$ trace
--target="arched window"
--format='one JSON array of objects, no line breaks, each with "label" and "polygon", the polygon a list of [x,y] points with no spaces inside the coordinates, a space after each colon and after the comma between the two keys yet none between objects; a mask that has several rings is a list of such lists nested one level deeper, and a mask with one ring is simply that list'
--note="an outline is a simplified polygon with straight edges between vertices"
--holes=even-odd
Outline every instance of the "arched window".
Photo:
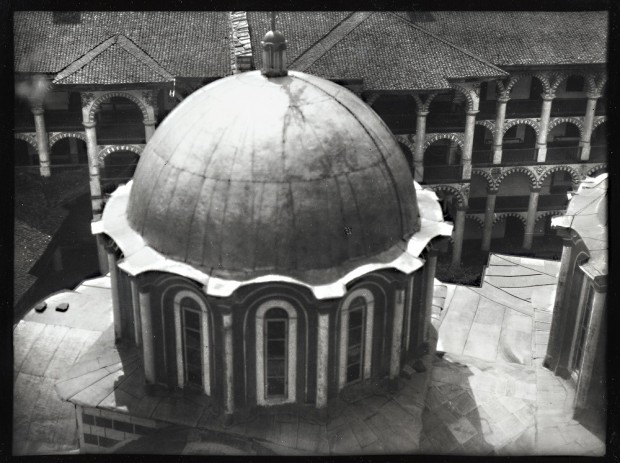
[{"label": "arched window", "polygon": [[291,303],[281,300],[272,300],[263,304],[258,308],[256,316],[256,379],[257,401],[258,405],[271,405],[295,402],[296,398],[297,336],[297,312]]},{"label": "arched window", "polygon": [[340,341],[339,364],[339,389],[347,385],[370,377],[371,369],[372,343],[372,336],[374,312],[374,298],[371,291],[367,289],[356,289],[349,294],[343,302],[340,318]]},{"label": "arched window", "polygon": [[205,303],[200,297],[190,290],[182,290],[177,293],[174,300],[178,384],[179,388],[193,387],[202,389],[207,395],[211,395],[210,372],[210,356],[208,311]]}]

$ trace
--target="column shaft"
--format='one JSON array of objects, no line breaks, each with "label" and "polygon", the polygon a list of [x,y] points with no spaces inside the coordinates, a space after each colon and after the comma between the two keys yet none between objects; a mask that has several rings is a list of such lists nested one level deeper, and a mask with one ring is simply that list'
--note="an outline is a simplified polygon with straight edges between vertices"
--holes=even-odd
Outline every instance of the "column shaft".
[{"label": "column shaft", "polygon": [[155,131],[155,121],[146,120],[144,121],[145,137],[146,142],[147,144],[152,137]]},{"label": "column shaft", "polygon": [[453,248],[451,266],[459,266],[461,262],[462,248],[464,232],[465,220],[465,208],[459,207],[457,210],[454,227],[454,241]]},{"label": "column shaft", "polygon": [[497,191],[488,191],[487,195],[485,213],[481,250],[486,251],[490,250],[495,212],[495,206],[497,194]]},{"label": "column shaft", "polygon": [[93,215],[94,218],[99,218],[103,207],[103,201],[101,187],[97,146],[97,139],[95,123],[85,122],[83,124],[85,128],[89,166],[91,199]]},{"label": "column shaft", "polygon": [[475,123],[476,115],[479,111],[467,111],[464,135],[464,143],[462,157],[462,163],[463,167],[462,174],[462,180],[469,180],[471,177],[471,164]]},{"label": "column shaft", "polygon": [[531,249],[536,218],[537,209],[539,196],[539,190],[532,190],[530,194],[528,207],[526,221],[524,237],[523,246],[524,249]]},{"label": "column shaft", "polygon": [[44,116],[44,112],[42,108],[35,108],[33,111],[34,119],[35,123],[36,137],[38,152],[40,171],[40,176],[47,177],[51,176],[50,161],[49,147],[48,134],[47,134]]},{"label": "column shaft", "polygon": [[594,117],[596,109],[597,99],[596,97],[588,97],[582,132],[582,136],[580,142],[580,160],[585,161],[589,160],[590,155],[592,130]]},{"label": "column shaft", "polygon": [[139,292],[139,301],[142,332],[142,342],[145,380],[147,384],[154,384],[156,379],[155,374],[154,337],[152,325],[151,311],[150,294],[146,292]]},{"label": "column shaft", "polygon": [[142,328],[140,310],[140,300],[138,283],[135,278],[131,278],[130,283],[131,287],[132,301],[133,312],[134,322],[134,337],[136,346],[140,347],[142,344]]},{"label": "column shaft", "polygon": [[401,357],[402,333],[404,313],[405,295],[405,289],[398,289],[396,292],[393,323],[391,352],[390,369],[390,378],[394,379],[397,378],[400,373]]},{"label": "column shaft", "polygon": [[543,95],[541,114],[538,137],[536,145],[537,151],[537,162],[545,162],[546,158],[547,144],[547,135],[553,98],[552,96]]},{"label": "column shaft", "polygon": [[414,180],[418,182],[422,182],[424,173],[423,158],[424,160],[424,147],[426,131],[426,117],[429,113],[426,111],[418,111],[416,121],[416,130],[415,147],[413,155],[414,159]]},{"label": "column shaft", "polygon": [[424,342],[429,342],[429,331],[431,324],[432,306],[434,291],[434,278],[436,273],[437,259],[437,254],[435,250],[430,250],[427,257],[424,267],[424,321],[423,334]]},{"label": "column shaft", "polygon": [[500,164],[502,157],[503,133],[503,126],[504,128],[506,109],[508,100],[504,99],[497,99],[496,110],[495,130],[493,136],[493,164]]},{"label": "column shaft", "polygon": [[122,328],[120,308],[119,297],[118,272],[114,253],[108,251],[107,254],[108,266],[110,273],[111,289],[113,313],[114,322],[115,340],[117,341],[121,339],[122,333]]},{"label": "column shaft", "polygon": [[316,404],[317,409],[326,407],[328,399],[328,365],[329,343],[329,313],[320,313],[318,317],[317,361],[317,381]]},{"label": "column shaft", "polygon": [[226,415],[232,415],[234,411],[234,396],[233,373],[233,353],[232,330],[232,313],[224,313],[223,318],[224,344],[224,381],[225,389],[224,394],[225,402],[224,407]]}]

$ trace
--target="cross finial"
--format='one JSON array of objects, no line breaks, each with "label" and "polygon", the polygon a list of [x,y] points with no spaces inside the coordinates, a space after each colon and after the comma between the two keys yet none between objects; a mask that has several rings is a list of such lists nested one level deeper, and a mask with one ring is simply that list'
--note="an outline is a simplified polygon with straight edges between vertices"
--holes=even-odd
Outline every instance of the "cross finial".
[{"label": "cross finial", "polygon": [[263,54],[263,59],[262,74],[268,77],[281,77],[287,75],[286,62],[286,41],[282,33],[276,30],[276,19],[277,15],[275,11],[271,13],[271,30],[265,36],[262,42]]}]

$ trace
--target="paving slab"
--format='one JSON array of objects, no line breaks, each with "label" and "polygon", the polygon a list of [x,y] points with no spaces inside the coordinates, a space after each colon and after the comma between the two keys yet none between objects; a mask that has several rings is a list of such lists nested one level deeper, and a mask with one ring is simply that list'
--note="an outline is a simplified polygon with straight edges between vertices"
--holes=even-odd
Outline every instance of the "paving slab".
[{"label": "paving slab", "polygon": [[465,287],[458,287],[455,291],[453,301],[458,301],[458,310],[451,310],[448,307],[448,311],[442,322],[442,329],[439,334],[437,350],[458,353],[462,353],[468,338],[469,332],[475,316],[480,297],[473,291]]}]

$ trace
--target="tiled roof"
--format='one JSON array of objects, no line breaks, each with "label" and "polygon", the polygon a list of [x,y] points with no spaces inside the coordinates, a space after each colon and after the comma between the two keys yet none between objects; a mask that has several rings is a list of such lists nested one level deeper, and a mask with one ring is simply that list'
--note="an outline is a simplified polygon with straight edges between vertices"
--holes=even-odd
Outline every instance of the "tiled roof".
[{"label": "tiled roof", "polygon": [[[85,55],[86,60],[80,59],[75,62],[77,70],[71,65],[64,71],[58,74],[54,82],[64,84],[79,84],[84,83],[107,84],[174,81],[174,76],[168,73],[148,56],[139,50],[132,52],[119,43],[113,42],[97,55],[89,56]],[[116,70],[113,74],[110,69]]]},{"label": "tiled roof", "polygon": [[607,59],[607,44],[608,16],[607,12],[557,12],[541,11],[535,12],[519,11],[432,11],[421,13],[398,13],[402,16],[412,20],[415,24],[499,66],[520,65],[547,65],[605,63]]},{"label": "tiled roof", "polygon": [[[21,11],[14,14],[14,33],[15,71],[20,72],[36,72],[56,74],[112,36],[119,34],[126,36],[164,69],[175,76],[190,77],[214,77],[230,75],[229,18],[227,12],[81,12],[81,21],[76,24],[54,24],[52,11]],[[133,76],[141,75],[135,68],[112,68],[106,73],[113,74],[120,71],[121,75],[126,72]],[[108,64],[126,64],[128,60],[123,60],[117,63],[111,60]]]},{"label": "tiled roof", "polygon": [[[290,45],[294,43],[300,27],[307,33],[314,32],[314,38],[311,47],[320,46],[319,58],[314,57],[306,68],[308,54],[316,54],[315,50],[303,50],[301,57],[298,47],[288,51],[287,58],[291,69],[301,70],[329,79],[363,79],[366,89],[396,90],[419,89],[441,89],[450,87],[447,78],[498,77],[505,75],[503,71],[468,52],[435,36],[389,12],[376,12],[360,19],[355,27],[332,28],[330,34],[342,34],[334,40],[325,40],[323,31],[335,23],[329,13],[314,13],[290,13],[278,19],[278,29],[283,32]],[[253,33],[254,48],[260,51],[260,40],[264,31],[269,29],[269,15],[265,13],[252,13],[247,16]],[[288,20],[298,14],[304,18],[313,17],[314,21],[324,24],[322,29],[305,26],[305,22],[295,18]],[[261,58],[257,55],[255,59],[258,68],[261,64]],[[312,42],[306,37],[306,42]]]}]

